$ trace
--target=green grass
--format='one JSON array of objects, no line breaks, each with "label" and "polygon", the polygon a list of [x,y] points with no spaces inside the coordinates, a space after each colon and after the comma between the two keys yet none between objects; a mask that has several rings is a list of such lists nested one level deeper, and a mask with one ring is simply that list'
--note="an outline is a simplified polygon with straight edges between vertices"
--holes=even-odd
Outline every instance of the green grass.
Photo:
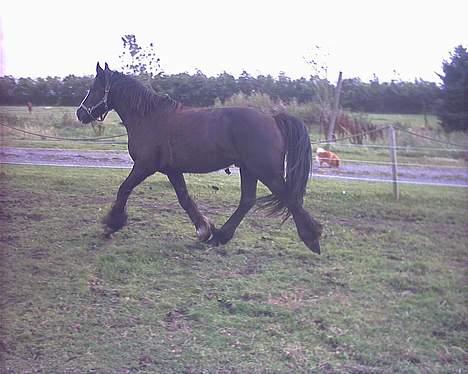
[{"label": "green grass", "polygon": [[437,116],[433,115],[426,115],[426,121],[424,115],[420,114],[382,114],[370,113],[366,115],[370,121],[376,124],[380,125],[393,124],[397,123],[413,128],[422,128],[437,129],[439,125]]},{"label": "green grass", "polygon": [[109,142],[113,141],[125,144],[105,144],[86,141],[72,141],[51,139],[46,137],[70,138],[79,139],[92,139],[100,137],[106,137],[126,134],[125,128],[120,122],[118,115],[114,112],[109,113],[104,123],[92,125],[84,125],[77,121],[74,107],[34,107],[32,113],[29,114],[26,107],[12,107],[2,106],[0,109],[0,123],[43,136],[41,137],[20,132],[3,127],[0,127],[0,132],[3,144],[11,146],[24,147],[38,147],[80,149],[126,149],[127,136],[110,139],[105,142]]},{"label": "green grass", "polygon": [[[6,372],[87,373],[278,372],[378,373],[461,372],[466,368],[467,326],[466,291],[466,191],[457,189],[402,186],[402,200],[394,202],[389,185],[322,181],[310,184],[305,206],[325,225],[322,256],[313,255],[298,239],[290,220],[282,228],[278,219],[267,218],[260,212],[248,214],[230,244],[214,249],[196,241],[193,228],[164,176],[154,176],[136,189],[129,202],[129,224],[109,240],[103,238],[100,223],[126,171],[15,167],[4,167],[1,176],[2,216],[2,304],[4,324],[1,340]],[[188,176],[188,187],[203,211],[219,226],[236,207],[239,193],[238,177],[234,175]]]}]

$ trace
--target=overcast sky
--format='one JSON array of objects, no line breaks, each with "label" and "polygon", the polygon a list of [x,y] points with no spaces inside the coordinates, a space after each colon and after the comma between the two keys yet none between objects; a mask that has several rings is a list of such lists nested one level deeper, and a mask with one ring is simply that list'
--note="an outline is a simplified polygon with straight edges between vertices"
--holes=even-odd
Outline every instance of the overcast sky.
[{"label": "overcast sky", "polygon": [[[93,74],[96,61],[109,62],[111,68],[118,69],[122,66],[119,57],[122,51],[121,35],[134,33],[140,45],[146,45],[154,41],[162,69],[167,73],[192,72],[199,69],[208,75],[216,75],[224,71],[238,76],[244,69],[251,74],[271,74],[276,77],[281,70],[291,77],[309,76],[313,69],[304,60],[313,57],[328,66],[328,78],[334,82],[339,70],[343,71],[344,77],[360,77],[367,82],[375,74],[382,82],[394,79],[413,80],[417,78],[439,82],[436,72],[441,72],[441,63],[458,44],[468,47],[468,1],[462,0],[350,0],[298,1],[223,0],[107,1],[100,0],[67,1],[40,0],[36,1],[3,0],[0,11],[0,25],[3,35],[0,74],[18,77],[36,77]],[[316,44],[321,47],[319,55],[314,51]]]}]

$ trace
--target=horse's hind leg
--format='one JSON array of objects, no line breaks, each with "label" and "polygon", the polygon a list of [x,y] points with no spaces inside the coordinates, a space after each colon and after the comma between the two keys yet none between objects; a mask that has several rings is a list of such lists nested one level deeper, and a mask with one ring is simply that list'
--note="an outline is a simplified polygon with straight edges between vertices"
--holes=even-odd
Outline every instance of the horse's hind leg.
[{"label": "horse's hind leg", "polygon": [[306,246],[315,253],[320,254],[320,246],[319,239],[322,232],[322,225],[311,216],[302,206],[298,204],[290,208],[297,230],[299,236]]},{"label": "horse's hind leg", "polygon": [[322,230],[322,225],[311,216],[303,207],[303,202],[292,199],[288,194],[285,182],[282,177],[275,177],[271,178],[261,178],[260,180],[268,187],[278,200],[281,200],[283,206],[287,208],[292,215],[299,236],[306,246],[315,253],[320,254],[320,247],[319,240]]},{"label": "horse's hind leg", "polygon": [[212,228],[213,237],[209,241],[210,244],[218,245],[227,243],[233,236],[235,231],[242,220],[256,202],[256,198],[257,178],[250,173],[249,171],[242,167],[240,168],[241,184],[241,196],[238,208],[236,210],[224,225],[220,229]]},{"label": "horse's hind leg", "polygon": [[195,225],[198,238],[202,241],[207,241],[211,236],[211,227],[210,223],[207,218],[202,215],[198,208],[196,204],[191,198],[188,192],[183,174],[179,173],[175,173],[167,175],[171,183],[174,188],[180,204],[185,211],[186,211],[194,225]]}]

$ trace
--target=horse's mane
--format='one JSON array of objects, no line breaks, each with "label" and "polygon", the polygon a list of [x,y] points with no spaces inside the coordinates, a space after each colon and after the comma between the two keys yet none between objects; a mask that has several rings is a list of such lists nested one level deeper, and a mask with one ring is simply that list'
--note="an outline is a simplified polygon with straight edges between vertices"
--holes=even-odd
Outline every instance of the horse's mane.
[{"label": "horse's mane", "polygon": [[129,109],[143,116],[144,115],[156,112],[165,112],[174,111],[182,108],[182,104],[172,98],[168,95],[159,95],[152,89],[144,85],[136,79],[127,75],[120,73],[114,72],[112,80],[111,88],[113,100],[125,102]]}]

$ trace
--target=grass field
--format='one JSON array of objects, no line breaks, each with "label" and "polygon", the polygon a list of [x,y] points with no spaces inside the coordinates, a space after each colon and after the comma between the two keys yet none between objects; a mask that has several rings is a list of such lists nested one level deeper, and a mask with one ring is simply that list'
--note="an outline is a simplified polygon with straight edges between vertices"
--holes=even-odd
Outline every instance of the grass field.
[{"label": "grass field", "polygon": [[[7,373],[296,373],[462,373],[468,368],[466,286],[467,197],[465,190],[403,186],[401,202],[394,201],[388,185],[323,181],[310,185],[305,206],[325,224],[321,257],[310,253],[298,239],[291,221],[281,227],[279,221],[257,212],[247,215],[231,243],[214,249],[196,241],[193,227],[180,207],[168,182],[161,176],[154,176],[136,189],[129,202],[129,225],[109,239],[103,239],[100,222],[126,172],[121,170],[7,167],[1,171],[2,276],[1,283],[3,325],[0,348]],[[234,175],[188,176],[188,186],[201,208],[219,226],[235,208],[239,194],[238,177]]]},{"label": "grass field", "polygon": [[41,147],[54,148],[106,150],[111,149],[126,149],[127,136],[123,136],[98,143],[90,141],[73,141],[50,139],[45,137],[50,137],[82,139],[92,139],[100,137],[106,137],[126,134],[125,128],[120,122],[118,115],[114,112],[109,113],[104,123],[95,125],[82,125],[76,118],[76,108],[72,107],[34,107],[31,114],[28,112],[26,107],[8,107],[4,106],[0,108],[0,123],[37,134],[43,135],[43,138],[23,133],[3,127],[0,128],[0,133],[3,143],[7,145],[21,147]]},{"label": "grass field", "polygon": [[426,119],[427,123],[425,120],[424,115],[418,114],[382,114],[370,113],[366,115],[371,122],[378,125],[393,124],[400,124],[414,129],[421,128],[438,129],[438,120],[437,116],[433,115],[427,115]]}]

